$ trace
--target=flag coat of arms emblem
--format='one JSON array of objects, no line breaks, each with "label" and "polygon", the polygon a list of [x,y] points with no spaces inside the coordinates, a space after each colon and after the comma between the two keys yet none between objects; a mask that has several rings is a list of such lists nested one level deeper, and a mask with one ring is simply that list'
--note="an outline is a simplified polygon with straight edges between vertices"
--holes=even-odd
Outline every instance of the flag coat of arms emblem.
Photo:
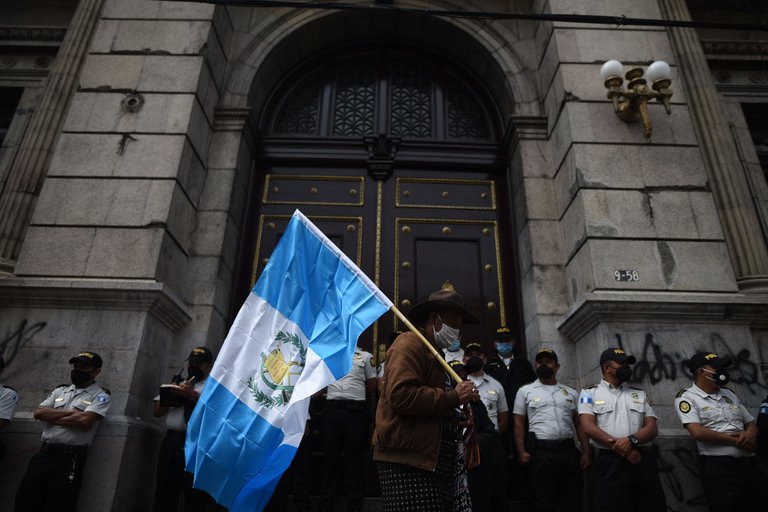
[{"label": "flag coat of arms emblem", "polygon": [[329,240],[300,212],[296,211],[261,276],[243,305],[224,343],[188,425],[186,447],[186,469],[194,473],[194,486],[208,492],[220,503],[234,512],[261,511],[269,500],[282,474],[290,464],[304,433],[310,395],[348,374],[357,340],[361,332],[393,306],[390,300]]}]

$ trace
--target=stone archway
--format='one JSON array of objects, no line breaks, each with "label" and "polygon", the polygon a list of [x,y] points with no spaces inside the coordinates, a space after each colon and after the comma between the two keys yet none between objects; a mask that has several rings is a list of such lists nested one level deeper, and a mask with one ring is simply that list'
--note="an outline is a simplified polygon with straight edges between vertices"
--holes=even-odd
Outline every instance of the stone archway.
[{"label": "stone archway", "polygon": [[[235,65],[228,71],[220,102],[217,119],[227,119],[225,113],[234,113],[240,117],[247,116],[251,127],[258,127],[265,107],[288,71],[324,51],[350,43],[378,42],[385,45],[390,41],[428,48],[458,62],[475,76],[481,77],[500,113],[502,120],[499,148],[505,154],[510,136],[509,118],[513,115],[537,116],[540,104],[526,76],[523,60],[513,49],[514,36],[504,30],[503,26],[481,25],[473,21],[459,19],[447,21],[435,18],[379,12],[370,14],[292,10],[267,14],[251,27]],[[499,204],[505,218],[503,224],[509,234],[503,244],[508,254],[516,254],[512,215],[512,174],[500,163],[503,188],[499,195]],[[248,274],[248,261],[256,247],[249,245],[248,236],[240,233],[241,247],[236,275]],[[258,162],[260,157],[252,132],[243,136],[238,145],[241,149],[249,145],[251,161]],[[233,308],[248,291],[248,286],[242,279],[236,281]],[[257,206],[258,198],[251,192],[251,200],[243,200],[251,210],[244,215],[249,217]],[[518,266],[514,263],[507,266],[505,273],[515,280]],[[522,306],[517,303],[511,316],[520,318]],[[240,174],[253,178],[249,170],[241,169]],[[209,169],[221,167],[214,161],[209,161]],[[231,139],[235,134],[230,132],[225,137]],[[211,156],[221,155],[214,151]]]}]

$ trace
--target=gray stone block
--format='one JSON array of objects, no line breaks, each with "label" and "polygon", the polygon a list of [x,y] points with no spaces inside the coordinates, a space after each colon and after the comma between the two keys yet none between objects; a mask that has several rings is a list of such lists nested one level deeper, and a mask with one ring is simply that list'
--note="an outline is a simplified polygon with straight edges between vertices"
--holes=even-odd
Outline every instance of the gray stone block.
[{"label": "gray stone block", "polygon": [[661,146],[647,144],[639,145],[583,144],[579,143],[571,146],[557,173],[555,191],[560,215],[580,188],[609,188],[634,189],[666,187],[705,188],[708,180],[699,148],[695,147]]},{"label": "gray stone block", "polygon": [[14,271],[17,276],[31,275],[42,276],[79,276],[84,275],[95,236],[96,228],[48,227],[30,226],[26,233],[19,257]]},{"label": "gray stone block", "polygon": [[690,238],[720,240],[724,238],[719,219],[712,195],[708,192],[662,191],[649,194],[650,206],[653,216],[653,225],[658,238],[677,238],[681,239]]},{"label": "gray stone block", "polygon": [[140,20],[116,20],[102,19],[99,24],[90,49],[91,53],[125,53],[150,54],[195,55],[199,54],[208,40],[211,27],[211,21],[198,21],[156,20],[152,21]]},{"label": "gray stone block", "polygon": [[620,56],[622,62],[629,64],[634,63],[649,63],[659,59],[671,64],[675,64],[675,60],[666,31],[660,30],[630,30],[630,38],[627,31],[615,30],[596,30],[585,28],[555,28],[554,35],[557,42],[559,62],[593,63],[606,61]]},{"label": "gray stone block", "polygon": [[[573,299],[594,289],[607,289],[733,292],[737,290],[734,275],[725,244],[721,242],[701,241],[693,242],[677,241],[607,240],[589,239],[566,266],[570,289],[569,297]],[[616,281],[615,272],[623,270],[638,271],[639,281]],[[588,265],[592,273],[584,270]]]},{"label": "gray stone block", "polygon": [[211,19],[216,5],[192,2],[159,1],[151,0],[106,0],[102,12],[102,18],[111,18],[126,19],[133,18],[142,20],[157,19],[174,19],[202,20]]},{"label": "gray stone block", "polygon": [[230,206],[230,202],[232,195],[232,189],[236,176],[236,171],[227,169],[210,169],[207,174],[206,184],[201,196],[200,205],[200,210],[227,211]]},{"label": "gray stone block", "polygon": [[523,182],[526,213],[526,219],[555,220],[559,218],[555,200],[553,180],[548,178],[525,178]]},{"label": "gray stone block", "polygon": [[32,222],[36,224],[127,226],[141,226],[151,223],[164,223],[167,219],[175,182],[171,180],[143,180],[56,178],[51,177],[44,184]]},{"label": "gray stone block", "polygon": [[85,271],[81,275],[92,277],[153,278],[157,277],[157,262],[161,261],[160,251],[165,235],[165,230],[161,228],[124,229],[106,228],[96,228]]},{"label": "gray stone block", "polygon": [[220,256],[224,240],[228,214],[220,211],[201,211],[197,213],[197,228],[193,234],[190,254],[197,256]]},{"label": "gray stone block", "polygon": [[145,132],[165,134],[182,134],[190,130],[190,119],[196,104],[195,96],[191,94],[144,94],[144,106],[136,113],[123,112],[120,105],[125,95],[117,93],[80,92],[74,95],[69,113],[64,127],[64,131],[89,132]]},{"label": "gray stone block", "polygon": [[[569,148],[571,143],[639,144],[646,143],[640,123],[625,123],[616,117],[610,104],[596,103],[567,102],[564,106],[553,129],[551,138],[555,152],[554,157],[555,165],[559,167]],[[668,117],[660,105],[651,105],[649,108],[654,134],[651,142],[662,142],[666,145],[684,145],[695,146],[699,143],[696,138],[688,108],[675,108]]]},{"label": "gray stone block", "polygon": [[559,266],[540,266],[534,265],[521,279],[521,296],[523,304],[524,321],[526,325],[530,323],[536,315],[545,314],[543,315],[563,314],[567,309],[565,297],[565,276],[564,269]]},{"label": "gray stone block", "polygon": [[565,258],[562,250],[561,241],[561,237],[559,229],[559,222],[546,220],[530,220],[527,224],[527,228],[530,232],[531,246],[531,257],[534,265],[561,265],[565,264]]},{"label": "gray stone block", "polygon": [[[593,0],[589,2],[585,2],[578,0],[546,0],[542,2],[534,2],[538,4],[547,4],[547,12],[567,14],[577,13],[585,15],[609,15],[609,13],[620,13],[624,16],[629,17],[657,19],[662,18],[657,2],[638,2],[634,0]],[[623,27],[615,27],[611,26],[612,29],[616,28],[620,29]],[[606,25],[597,25],[604,28]]]},{"label": "gray stone block", "polygon": [[204,59],[200,56],[175,56],[149,55],[144,58],[144,62],[137,86],[138,91],[157,92],[178,92],[189,93],[197,91],[202,77],[207,77],[207,70],[204,65]]},{"label": "gray stone block", "polygon": [[80,78],[80,89],[122,89],[137,90],[144,63],[146,57],[142,55],[92,55],[87,56]]}]

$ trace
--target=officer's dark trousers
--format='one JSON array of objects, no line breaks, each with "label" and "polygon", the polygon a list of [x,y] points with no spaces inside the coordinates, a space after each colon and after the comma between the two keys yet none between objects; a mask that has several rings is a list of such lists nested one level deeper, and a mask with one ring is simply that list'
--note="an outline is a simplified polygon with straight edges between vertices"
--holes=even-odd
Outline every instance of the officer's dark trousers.
[{"label": "officer's dark trousers", "polygon": [[292,462],[292,485],[293,499],[295,507],[298,512],[309,512],[312,508],[311,498],[313,473],[312,470],[312,443],[311,434],[307,428]]},{"label": "officer's dark trousers", "polygon": [[15,503],[14,512],[74,512],[82,484],[83,471],[86,459],[86,449],[82,447],[76,447],[44,444],[40,451],[32,457],[25,475],[17,492]]},{"label": "officer's dark trousers", "polygon": [[560,443],[556,441],[548,442],[539,440],[531,460],[530,467],[530,475],[534,492],[534,510],[541,512],[578,512],[582,511],[583,489],[583,475],[580,466],[581,454],[575,446],[572,440]]},{"label": "officer's dark trousers", "polygon": [[365,403],[345,400],[326,400],[323,424],[323,436],[326,458],[324,494],[321,498],[320,510],[324,512],[332,510],[338,486],[341,480],[343,494],[348,498],[347,507],[349,512],[361,511],[362,505],[362,478],[363,458],[368,448],[368,416]]},{"label": "officer's dark trousers", "polygon": [[188,512],[205,511],[208,505],[214,500],[205,492],[192,488],[193,475],[185,470],[184,448],[185,442],[185,433],[169,430],[163,440],[158,458],[157,482],[153,512],[176,512],[178,508],[179,495],[184,494],[184,510]]},{"label": "officer's dark trousers", "polygon": [[642,458],[638,464],[632,464],[610,450],[600,449],[596,458],[595,465],[597,480],[597,499],[601,512],[666,512],[665,496],[659,479],[657,461],[655,456],[649,451],[645,449],[641,449]]},{"label": "officer's dark trousers", "polygon": [[766,479],[759,469],[756,457],[701,456],[701,473],[705,496],[711,512],[763,512],[767,508],[765,502]]}]

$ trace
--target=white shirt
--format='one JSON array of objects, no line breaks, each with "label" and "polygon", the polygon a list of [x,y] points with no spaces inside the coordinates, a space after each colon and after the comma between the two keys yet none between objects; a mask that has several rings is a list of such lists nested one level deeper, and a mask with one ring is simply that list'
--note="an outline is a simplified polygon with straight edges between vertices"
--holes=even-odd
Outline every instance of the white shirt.
[{"label": "white shirt", "polygon": [[[614,438],[626,437],[635,433],[642,428],[645,417],[657,417],[643,390],[631,388],[625,383],[616,388],[603,379],[598,385],[586,387],[581,391],[577,413],[594,415],[599,428]],[[591,445],[604,449],[610,449],[610,447],[597,443],[594,439],[590,439]]]},{"label": "white shirt", "polygon": [[[185,432],[187,427],[186,421],[184,417],[184,406],[171,406],[165,415],[165,424],[167,429],[176,431]],[[206,379],[196,382],[193,386],[194,391],[202,394]],[[158,395],[154,398],[155,402],[160,400],[160,395]]]},{"label": "white shirt", "polygon": [[[93,412],[104,418],[111,404],[110,393],[95,382],[86,388],[76,388],[74,384],[67,386],[61,386],[55,389],[39,406],[58,409],[76,409],[82,412]],[[75,446],[90,445],[96,433],[97,425],[93,425],[90,430],[84,431],[78,428],[60,426],[46,423],[42,435],[42,442]]]},{"label": "white shirt", "polygon": [[347,400],[364,401],[366,397],[365,386],[366,380],[376,378],[377,373],[372,354],[357,347],[353,356],[352,367],[348,374],[328,386],[326,398],[329,400]]},{"label": "white shirt", "polygon": [[481,400],[486,407],[489,417],[498,431],[499,429],[498,418],[498,414],[508,412],[508,406],[505,393],[503,387],[497,380],[486,374],[479,376],[469,375],[467,378],[472,382],[478,390]]},{"label": "white shirt", "polygon": [[462,348],[458,348],[456,351],[444,350],[444,357],[445,361],[449,363],[455,361],[463,361],[464,354],[464,350]]},{"label": "white shirt", "polygon": [[12,388],[6,387],[0,384],[0,418],[10,422],[13,418],[18,404],[18,393]]},{"label": "white shirt", "polygon": [[[676,411],[681,422],[685,425],[691,423],[697,423],[716,432],[727,433],[739,433],[745,431],[745,424],[756,421],[733,392],[726,388],[722,388],[715,393],[709,394],[694,384],[679,393],[675,401]],[[754,456],[755,455],[736,446],[697,441],[697,446],[701,455],[744,457]]]},{"label": "white shirt", "polygon": [[573,421],[573,416],[577,409],[578,396],[576,390],[568,386],[558,383],[551,385],[543,384],[539,379],[520,388],[515,398],[513,409],[513,414],[527,416],[529,424],[529,431],[535,434],[538,440],[559,440],[574,439],[576,431]]}]

